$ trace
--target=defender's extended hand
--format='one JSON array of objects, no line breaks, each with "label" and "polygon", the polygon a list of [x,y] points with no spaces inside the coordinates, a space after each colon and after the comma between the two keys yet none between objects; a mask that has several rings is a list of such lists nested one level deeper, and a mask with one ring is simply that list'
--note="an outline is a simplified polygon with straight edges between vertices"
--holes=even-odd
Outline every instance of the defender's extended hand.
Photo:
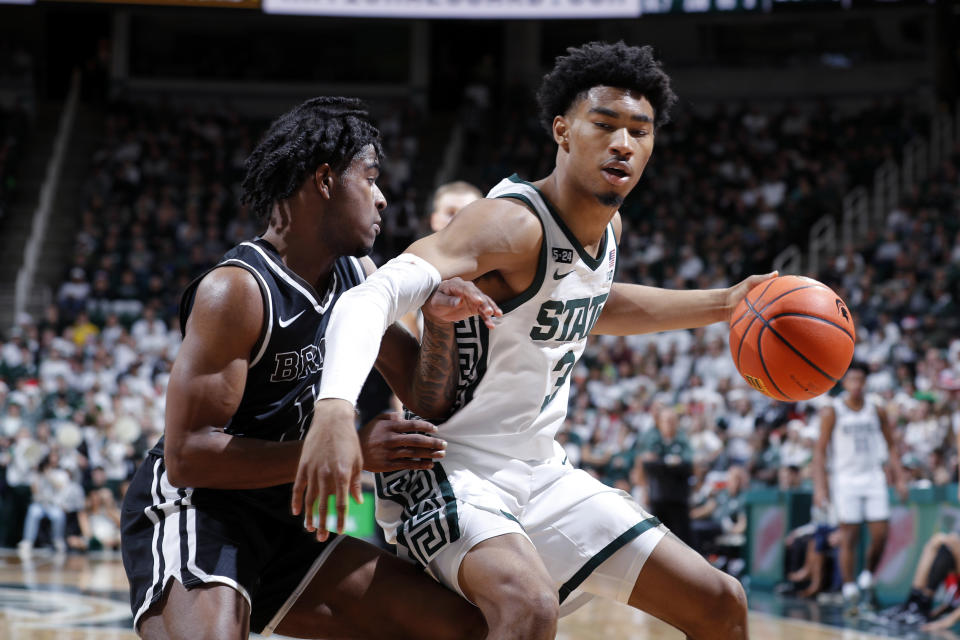
[{"label": "defender's extended hand", "polygon": [[479,315],[488,328],[494,328],[492,318],[503,316],[502,311],[492,299],[481,291],[473,282],[465,281],[458,277],[454,277],[441,283],[422,308],[425,318],[437,323],[448,323],[462,320],[474,315]]},{"label": "defender's extended hand", "polygon": [[386,413],[378,416],[362,428],[359,433],[360,443],[363,453],[363,466],[365,470],[373,472],[387,472],[405,469],[432,469],[434,460],[442,458],[445,454],[446,442],[433,436],[437,431],[437,427],[423,420],[405,420],[400,413]]},{"label": "defender's extended hand", "polygon": [[[316,402],[310,430],[304,441],[292,494],[292,511],[295,516],[305,512],[305,526],[308,531],[317,531],[317,540],[324,541],[330,536],[327,527],[328,495],[336,495],[337,533],[343,533],[346,519],[348,490],[358,503],[362,502],[360,475],[363,462],[360,445],[354,421],[354,411],[350,403],[339,399],[326,399]],[[320,498],[318,523],[313,521],[313,505]]]},{"label": "defender's extended hand", "polygon": [[739,283],[727,289],[726,310],[726,321],[730,321],[733,313],[739,303],[747,294],[751,290],[758,285],[778,276],[778,270],[770,273],[762,275],[753,275],[748,277]]}]

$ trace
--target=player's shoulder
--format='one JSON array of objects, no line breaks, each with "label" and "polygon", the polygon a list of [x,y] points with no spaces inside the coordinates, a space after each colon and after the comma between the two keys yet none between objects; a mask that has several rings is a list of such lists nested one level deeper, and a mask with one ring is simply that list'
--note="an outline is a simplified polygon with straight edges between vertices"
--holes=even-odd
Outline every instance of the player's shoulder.
[{"label": "player's shoulder", "polygon": [[237,331],[251,330],[258,334],[262,323],[263,301],[260,286],[255,277],[250,271],[242,267],[226,265],[213,269],[202,278],[197,286],[190,315],[192,320],[201,319],[205,327],[223,325]]},{"label": "player's shoulder", "polygon": [[482,198],[464,207],[453,219],[448,227],[451,233],[460,233],[506,239],[512,251],[529,246],[538,246],[543,237],[543,227],[538,215],[521,200],[509,197]]}]

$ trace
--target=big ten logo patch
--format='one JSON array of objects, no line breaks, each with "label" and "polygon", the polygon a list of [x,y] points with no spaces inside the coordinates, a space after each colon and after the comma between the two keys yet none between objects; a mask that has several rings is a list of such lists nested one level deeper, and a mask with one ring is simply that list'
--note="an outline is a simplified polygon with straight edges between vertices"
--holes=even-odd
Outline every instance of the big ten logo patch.
[{"label": "big ten logo patch", "polygon": [[319,345],[308,345],[303,347],[298,351],[288,351],[275,354],[275,369],[270,379],[271,382],[287,382],[296,380],[318,372],[322,370],[325,350],[324,340],[322,338]]},{"label": "big ten logo patch", "polygon": [[555,261],[568,264],[572,263],[573,259],[573,249],[557,248],[552,248],[552,256]]}]

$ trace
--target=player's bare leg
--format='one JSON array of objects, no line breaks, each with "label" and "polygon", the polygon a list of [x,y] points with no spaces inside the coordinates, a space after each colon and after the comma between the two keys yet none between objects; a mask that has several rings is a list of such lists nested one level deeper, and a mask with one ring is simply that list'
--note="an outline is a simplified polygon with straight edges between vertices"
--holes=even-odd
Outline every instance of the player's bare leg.
[{"label": "player's bare leg", "polygon": [[540,557],[529,540],[518,534],[506,534],[483,541],[475,546],[465,555],[460,567],[458,577],[459,585],[466,596],[480,608],[489,625],[489,640],[552,640],[556,636],[559,605],[559,595]]},{"label": "player's bare leg", "polygon": [[694,640],[743,640],[747,638],[747,604],[745,592],[737,580],[713,567],[702,557],[671,534],[662,538],[644,564],[628,602],[631,606],[644,611],[676,627]]},{"label": "player's bare leg", "polygon": [[856,547],[860,532],[860,524],[840,524],[840,528],[841,538],[838,557],[843,583],[850,583],[854,581],[854,568]]},{"label": "player's bare leg", "polygon": [[356,539],[345,537],[277,627],[277,633],[298,638],[323,638],[327,640],[364,639],[377,640],[468,640],[486,638],[486,626],[480,611],[458,595],[437,582],[414,565]]},{"label": "player's bare leg", "polygon": [[145,613],[140,621],[139,634],[145,640],[246,640],[249,634],[250,608],[245,598],[236,590],[230,586],[219,584],[204,585],[188,590],[177,580],[171,580],[160,602]]},{"label": "player's bare leg", "polygon": [[872,573],[874,573],[879,564],[887,540],[889,528],[889,523],[886,519],[882,521],[867,522],[870,537],[870,541],[867,552],[866,559],[866,567]]},{"label": "player's bare leg", "polygon": [[960,541],[957,537],[936,532],[924,546],[918,561],[911,586],[915,589],[926,591],[928,587],[927,583],[936,557],[941,546],[945,546],[953,557],[955,565],[960,568]]}]

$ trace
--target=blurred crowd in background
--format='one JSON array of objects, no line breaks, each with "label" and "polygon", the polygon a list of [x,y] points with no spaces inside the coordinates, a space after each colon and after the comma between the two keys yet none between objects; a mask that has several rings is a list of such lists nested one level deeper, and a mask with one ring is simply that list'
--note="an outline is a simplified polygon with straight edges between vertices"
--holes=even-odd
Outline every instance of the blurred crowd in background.
[{"label": "blurred crowd in background", "polygon": [[[19,317],[0,345],[0,544],[29,550],[46,536],[55,548],[116,548],[117,503],[136,464],[162,433],[166,382],[181,339],[176,307],[180,291],[235,244],[262,231],[237,199],[245,160],[266,123],[246,120],[231,112],[206,113],[115,104],[108,109],[102,146],[93,157],[79,208],[75,247],[52,305],[39,317]],[[618,280],[673,288],[729,286],[750,274],[767,272],[777,251],[805,236],[810,224],[825,213],[838,213],[842,196],[854,185],[872,183],[873,171],[927,125],[923,117],[892,101],[843,112],[826,103],[807,109],[746,106],[698,112],[686,109],[657,134],[657,148],[642,180],[623,208],[624,227]],[[775,402],[750,389],[733,368],[724,324],[702,329],[623,338],[594,337],[573,373],[570,411],[559,437],[574,463],[665,513],[685,513],[691,520],[683,537],[703,549],[739,546],[745,533],[744,490],[757,485],[794,489],[809,486],[812,451],[819,432],[817,410],[830,396],[795,404]],[[957,480],[956,432],[960,429],[960,340],[956,325],[960,277],[960,148],[890,212],[887,224],[856,245],[846,247],[813,276],[834,289],[851,307],[858,322],[856,358],[869,364],[868,391],[882,403],[895,426],[897,451],[915,486],[941,485]],[[464,111],[466,141],[460,174],[484,191],[510,173],[537,180],[551,168],[555,150],[524,96],[508,118],[476,100]],[[410,105],[398,105],[379,116],[389,162],[380,182],[389,203],[375,261],[390,258],[425,230],[430,213],[416,182],[422,115]],[[0,144],[0,179],[12,146],[7,123]],[[34,527],[42,518],[50,521],[49,532]]]}]

